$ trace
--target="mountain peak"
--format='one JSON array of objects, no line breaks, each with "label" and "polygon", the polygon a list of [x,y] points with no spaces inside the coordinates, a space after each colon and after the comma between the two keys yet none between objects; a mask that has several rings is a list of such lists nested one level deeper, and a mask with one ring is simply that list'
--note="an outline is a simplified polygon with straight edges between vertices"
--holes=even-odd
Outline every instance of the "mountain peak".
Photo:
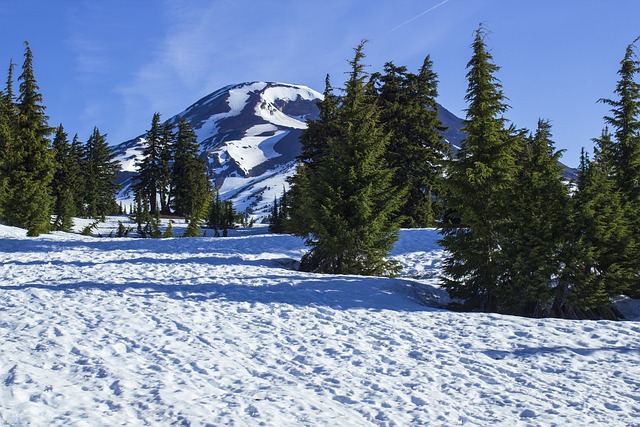
[{"label": "mountain peak", "polygon": [[[267,213],[274,197],[282,193],[286,178],[295,172],[295,158],[300,152],[299,137],[308,120],[318,118],[317,102],[322,98],[322,94],[306,86],[274,82],[247,82],[224,87],[202,98],[169,120],[176,123],[182,116],[193,125],[203,154],[207,159],[210,171],[223,199],[232,199],[238,211],[246,211],[262,216]],[[127,182],[135,172],[135,162],[141,156],[143,135],[116,146],[118,158],[122,165],[124,188],[119,198],[132,199]]]}]

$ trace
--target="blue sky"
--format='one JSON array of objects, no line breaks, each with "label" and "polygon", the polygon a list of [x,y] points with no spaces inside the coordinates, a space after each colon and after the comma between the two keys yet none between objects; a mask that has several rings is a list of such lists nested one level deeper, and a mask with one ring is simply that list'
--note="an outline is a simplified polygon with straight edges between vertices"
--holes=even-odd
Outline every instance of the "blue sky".
[{"label": "blue sky", "polygon": [[136,136],[148,129],[153,113],[159,111],[166,119],[222,86],[248,81],[274,81],[303,84],[322,92],[325,74],[329,73],[336,88],[342,85],[354,48],[362,38],[371,40],[365,50],[370,71],[379,71],[387,60],[416,72],[426,55],[430,54],[439,78],[439,103],[464,118],[467,64],[474,31],[481,21],[491,33],[487,41],[497,65],[503,67],[498,74],[511,107],[506,116],[518,127],[534,128],[539,118],[550,119],[557,147],[566,150],[564,162],[576,166],[581,147],[592,148],[591,138],[599,136],[608,107],[595,103],[601,97],[613,97],[619,65],[627,45],[640,35],[640,2],[636,0],[343,0],[304,1],[298,0],[107,0],[0,0],[0,79],[4,82],[10,57],[20,66],[23,59],[23,40],[28,40],[34,53],[34,68],[52,126],[62,123],[70,134],[85,140],[96,125],[114,145]]}]

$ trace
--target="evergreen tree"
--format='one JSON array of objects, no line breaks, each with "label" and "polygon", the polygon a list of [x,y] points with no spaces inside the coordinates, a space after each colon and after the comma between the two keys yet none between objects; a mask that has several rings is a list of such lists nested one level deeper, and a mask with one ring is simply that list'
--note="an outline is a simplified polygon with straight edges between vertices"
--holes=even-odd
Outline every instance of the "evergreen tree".
[{"label": "evergreen tree", "polygon": [[87,206],[85,202],[87,199],[86,184],[85,180],[88,175],[87,151],[85,149],[84,143],[80,141],[77,134],[75,134],[70,146],[69,153],[68,164],[70,180],[69,187],[73,189],[74,210],[76,215],[88,217]]},{"label": "evergreen tree", "polygon": [[160,184],[162,180],[160,163],[161,161],[161,134],[160,113],[156,112],[153,116],[151,126],[147,132],[143,143],[142,160],[136,164],[138,172],[134,186],[135,190],[141,193],[143,197],[149,200],[150,212],[155,213],[158,209],[158,196],[160,192]]},{"label": "evergreen tree", "polygon": [[558,312],[566,317],[584,318],[617,317],[608,307],[611,302],[610,298],[627,291],[631,279],[637,272],[637,260],[630,258],[628,248],[633,243],[631,229],[624,206],[624,198],[616,183],[611,160],[611,136],[606,129],[596,143],[593,162],[585,159],[580,171],[578,186],[573,203],[573,218],[571,224],[571,257],[566,265],[563,275],[565,299],[569,302],[562,304],[556,304]]},{"label": "evergreen tree", "polygon": [[72,147],[69,142],[67,134],[61,124],[57,129],[53,141],[53,148],[55,159],[56,170],[53,177],[52,186],[52,194],[55,200],[53,212],[56,217],[54,221],[54,229],[70,232],[73,225],[72,217],[76,215],[76,210],[75,193],[80,184],[81,178],[81,171],[78,159],[74,158],[72,154]]},{"label": "evergreen tree", "polygon": [[85,146],[84,167],[86,217],[102,217],[117,212],[117,204],[115,200],[115,195],[118,188],[116,181],[118,172],[120,165],[115,159],[115,154],[106,141],[106,135],[101,135],[97,127],[93,131]]},{"label": "evergreen tree", "polygon": [[170,220],[163,234],[163,238],[172,238],[174,237],[173,233],[173,229],[172,224],[173,224],[173,220]]},{"label": "evergreen tree", "polygon": [[159,186],[160,208],[161,212],[166,215],[170,214],[170,207],[172,195],[171,193],[172,175],[172,169],[171,164],[173,160],[174,128],[172,121],[166,121],[162,127],[159,143]]},{"label": "evergreen tree", "polygon": [[621,259],[635,259],[635,274],[627,278],[628,282],[625,286],[629,295],[640,297],[640,123],[640,85],[636,81],[636,77],[640,69],[640,63],[637,57],[635,45],[640,37],[627,47],[618,74],[620,78],[616,86],[615,92],[617,99],[601,99],[600,101],[611,107],[611,115],[605,117],[605,123],[613,128],[613,137],[608,140],[610,147],[607,151],[613,160],[610,165],[609,174],[613,176],[616,181],[622,204],[621,208],[626,212],[625,216],[632,238],[628,245],[622,248],[618,256]]},{"label": "evergreen tree", "polygon": [[395,171],[393,184],[397,187],[407,186],[409,196],[399,213],[403,218],[403,227],[419,227],[434,226],[437,215],[434,211],[432,198],[439,193],[438,186],[442,172],[442,166],[446,148],[440,132],[445,130],[438,118],[437,91],[437,75],[432,69],[433,65],[431,59],[427,55],[418,75],[407,72],[406,67],[398,67],[390,62],[385,65],[384,74],[379,77],[382,85],[379,91],[379,104],[381,108],[381,120],[386,130],[393,135],[387,150],[387,158],[390,165]]},{"label": "evergreen tree", "polygon": [[6,87],[4,92],[0,92],[0,220],[4,217],[3,213],[5,205],[9,196],[9,186],[8,182],[11,169],[10,166],[10,154],[13,146],[14,146],[17,133],[17,111],[13,91],[13,71],[14,65],[11,60],[9,67]]},{"label": "evergreen tree", "polygon": [[563,182],[563,169],[559,161],[562,152],[555,150],[551,137],[551,126],[549,122],[540,120],[534,136],[527,138],[522,137],[524,141],[518,154],[516,166],[517,174],[511,193],[511,203],[509,212],[504,213],[512,218],[510,227],[502,240],[500,256],[504,259],[506,272],[498,283],[496,301],[498,312],[535,317],[545,317],[556,314],[551,312],[559,275],[564,260],[562,256],[567,237],[567,224],[569,216],[569,194],[567,185]]},{"label": "evergreen tree", "polygon": [[[16,104],[16,124],[15,133],[5,148],[7,154],[5,170],[7,170],[5,200],[3,214],[7,224],[27,229],[28,235],[35,236],[50,231],[52,204],[49,186],[54,170],[54,164],[48,137],[52,131],[47,122],[48,118],[45,114],[45,108],[42,104],[42,97],[35,79],[33,69],[33,56],[28,44],[25,42],[24,61],[20,77],[19,94]],[[5,105],[5,109],[11,109],[11,105]],[[9,99],[12,94],[5,94]]]},{"label": "evergreen tree", "polygon": [[179,119],[173,149],[174,153],[174,160],[171,177],[172,186],[173,206],[176,215],[189,217],[206,213],[211,193],[210,184],[207,174],[207,168],[205,160],[199,156],[199,148],[196,135],[191,124],[183,118]]},{"label": "evergreen tree", "polygon": [[611,153],[614,157],[613,169],[611,173],[616,177],[619,187],[628,199],[638,198],[640,191],[640,85],[634,80],[639,70],[639,64],[635,50],[636,39],[633,43],[628,45],[618,73],[620,77],[615,90],[618,100],[603,99],[599,101],[611,106],[611,116],[605,116],[605,123],[614,130],[615,141],[611,141],[613,149]]},{"label": "evergreen tree", "polygon": [[379,111],[374,101],[366,92],[364,67],[361,62],[364,57],[363,42],[355,50],[355,58],[350,62],[351,70],[341,103],[326,126],[330,131],[318,141],[326,152],[319,157],[312,173],[308,174],[308,194],[303,197],[308,205],[305,214],[309,215],[309,225],[310,233],[306,235],[306,243],[313,248],[301,260],[301,270],[343,274],[386,275],[393,274],[397,271],[397,264],[385,258],[398,237],[399,223],[395,216],[403,200],[404,192],[392,186],[393,172],[387,165],[384,157],[389,140],[389,136],[379,123]]},{"label": "evergreen tree", "polygon": [[321,160],[325,157],[328,150],[328,141],[339,134],[336,117],[336,113],[339,102],[338,97],[334,95],[328,74],[325,80],[325,87],[322,101],[318,102],[319,110],[319,120],[308,120],[307,128],[300,137],[301,147],[301,153],[297,158],[298,164],[295,175],[288,180],[290,185],[286,207],[289,217],[284,225],[286,231],[300,236],[304,236],[311,233],[310,227],[313,205],[310,195],[309,178],[316,173]]},{"label": "evergreen tree", "polygon": [[508,108],[500,83],[494,74],[499,70],[485,44],[485,32],[481,26],[477,31],[472,45],[473,55],[467,66],[468,89],[465,98],[469,104],[463,130],[466,136],[455,159],[448,163],[445,197],[447,207],[460,219],[460,224],[445,224],[441,231],[442,235],[441,244],[450,253],[444,264],[443,286],[452,297],[460,301],[463,308],[471,310],[497,311],[496,288],[504,268],[501,257],[501,238],[511,225],[507,215],[509,202],[509,190],[513,185],[516,171],[515,160],[519,140],[506,128],[504,114]]}]

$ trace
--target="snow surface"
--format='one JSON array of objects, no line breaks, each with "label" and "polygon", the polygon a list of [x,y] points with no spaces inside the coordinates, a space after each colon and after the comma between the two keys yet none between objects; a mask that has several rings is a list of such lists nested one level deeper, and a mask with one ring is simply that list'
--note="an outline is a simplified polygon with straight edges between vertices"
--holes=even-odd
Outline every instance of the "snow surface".
[{"label": "snow surface", "polygon": [[402,426],[500,425],[507,426],[640,426],[640,319],[620,322],[531,319],[489,314],[451,312],[434,307],[447,298],[434,284],[444,255],[434,230],[403,230],[392,255],[406,267],[402,276],[394,279],[354,276],[330,276],[297,272],[293,268],[305,250],[300,238],[266,234],[264,228],[233,231],[231,237],[151,240],[97,238],[61,233],[26,239],[25,231],[0,225],[0,424],[12,426],[141,426],[145,425]]}]

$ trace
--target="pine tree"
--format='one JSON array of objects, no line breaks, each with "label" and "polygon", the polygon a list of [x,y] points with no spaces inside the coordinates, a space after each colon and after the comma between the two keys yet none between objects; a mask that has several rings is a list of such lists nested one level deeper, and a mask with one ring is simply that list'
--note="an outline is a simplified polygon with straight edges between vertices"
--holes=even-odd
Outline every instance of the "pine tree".
[{"label": "pine tree", "polygon": [[174,127],[172,121],[166,121],[161,128],[161,133],[159,143],[159,187],[160,209],[163,214],[170,214],[172,179],[172,168],[174,137]]},{"label": "pine tree", "polygon": [[387,158],[391,167],[395,169],[393,184],[398,187],[406,186],[408,190],[408,198],[399,213],[403,218],[403,227],[419,227],[434,226],[437,215],[431,199],[439,193],[438,185],[442,172],[442,166],[446,148],[440,132],[445,130],[438,118],[437,91],[437,75],[432,69],[433,65],[431,59],[427,55],[418,75],[407,72],[406,67],[398,67],[390,62],[385,65],[385,74],[379,77],[382,85],[379,91],[379,104],[382,110],[380,119],[386,130],[393,135],[387,151]]},{"label": "pine tree", "polygon": [[79,216],[88,217],[87,206],[85,203],[87,199],[87,188],[85,180],[88,175],[88,159],[86,156],[87,152],[83,142],[79,140],[78,135],[75,134],[70,146],[69,153],[68,164],[70,180],[70,186],[73,191],[74,208],[75,214]]},{"label": "pine tree", "polygon": [[328,141],[340,134],[337,126],[336,113],[339,102],[338,97],[334,95],[328,74],[325,80],[325,87],[322,101],[318,102],[319,110],[319,120],[308,120],[307,128],[300,137],[301,147],[301,153],[297,158],[298,164],[295,175],[288,180],[290,185],[288,193],[288,199],[287,208],[289,217],[284,226],[286,231],[300,236],[304,236],[311,233],[310,227],[313,205],[312,200],[308,197],[311,193],[309,187],[309,178],[316,173],[321,160],[326,156],[328,149]]},{"label": "pine tree", "polygon": [[342,274],[391,275],[397,272],[397,264],[385,258],[398,237],[399,223],[395,216],[403,200],[404,192],[391,186],[393,171],[386,166],[385,154],[389,139],[379,122],[379,111],[374,101],[366,92],[364,67],[361,62],[364,57],[363,42],[355,50],[355,56],[351,63],[350,79],[346,82],[345,94],[335,115],[327,125],[331,130],[324,140],[319,141],[326,146],[326,153],[319,158],[313,174],[309,174],[308,194],[304,198],[309,201],[310,228],[311,234],[306,235],[306,243],[313,248],[301,260],[301,270]]},{"label": "pine tree", "polygon": [[615,90],[618,99],[600,99],[600,101],[610,106],[612,115],[605,117],[605,123],[614,130],[615,141],[612,140],[614,161],[612,173],[616,178],[619,186],[628,199],[638,198],[640,191],[640,85],[634,80],[639,70],[639,64],[634,45],[638,39],[627,47],[625,55],[621,63],[621,67],[618,73],[620,77]]},{"label": "pine tree", "polygon": [[459,300],[463,308],[471,310],[497,311],[496,288],[504,268],[500,252],[501,237],[510,226],[508,216],[509,190],[514,183],[515,159],[519,141],[505,125],[506,121],[503,115],[508,108],[500,83],[494,74],[499,70],[485,44],[485,31],[481,26],[476,32],[472,46],[473,54],[467,66],[468,89],[465,98],[469,104],[463,130],[466,136],[455,159],[448,163],[445,197],[447,207],[460,219],[460,224],[446,224],[441,230],[443,237],[440,242],[450,255],[444,263],[443,286],[453,298]]},{"label": "pine tree", "polygon": [[219,230],[222,229],[223,216],[224,216],[222,205],[218,189],[216,189],[214,195],[212,199],[208,217],[208,227],[214,229],[214,237],[219,237]]},{"label": "pine tree", "polygon": [[[15,133],[10,142],[10,146],[6,147],[8,176],[6,178],[6,190],[3,216],[7,224],[27,229],[27,235],[34,236],[48,232],[50,228],[52,204],[49,187],[54,170],[54,164],[48,137],[52,131],[47,122],[48,118],[45,114],[45,108],[42,104],[42,97],[35,79],[33,69],[33,56],[28,43],[25,42],[24,61],[20,77],[19,94],[16,104],[16,124]],[[11,97],[10,93],[6,96]]]},{"label": "pine tree", "polygon": [[144,198],[149,200],[150,211],[153,215],[158,209],[158,196],[160,192],[160,184],[162,179],[160,162],[161,160],[161,134],[160,113],[156,112],[153,116],[150,129],[147,131],[143,143],[142,160],[136,164],[138,172],[134,186],[135,190],[140,192]]},{"label": "pine tree", "polygon": [[54,221],[54,228],[58,230],[67,231],[71,231],[73,224],[72,218],[76,215],[76,204],[75,200],[77,188],[79,188],[81,180],[81,171],[79,161],[72,155],[72,147],[68,140],[67,134],[61,124],[57,129],[53,141],[53,147],[56,170],[53,177],[52,186],[52,194],[55,200],[53,212],[56,217]]},{"label": "pine tree", "polygon": [[635,44],[639,41],[640,37],[628,45],[618,73],[620,78],[616,86],[615,92],[617,99],[601,99],[600,101],[611,107],[611,116],[605,116],[605,123],[613,129],[613,138],[609,142],[611,146],[609,153],[612,158],[610,173],[615,179],[622,198],[622,208],[626,213],[626,218],[632,237],[631,242],[620,251],[619,258],[637,260],[634,265],[635,275],[626,278],[629,282],[626,287],[629,295],[640,297],[640,128],[640,85],[636,81],[636,77],[640,69],[640,63],[637,57]]},{"label": "pine tree", "polygon": [[512,218],[511,225],[502,239],[501,256],[504,260],[506,272],[498,283],[496,298],[498,312],[535,317],[546,317],[553,314],[552,308],[559,275],[564,260],[562,256],[568,233],[567,226],[569,215],[569,190],[563,179],[563,169],[559,161],[562,152],[555,150],[551,137],[551,126],[548,121],[539,120],[535,135],[527,138],[522,135],[523,143],[517,157],[517,175],[511,191],[510,211],[504,213]]},{"label": "pine tree", "polygon": [[[210,182],[207,173],[207,166],[205,160],[199,156],[200,149],[192,125],[183,118],[179,119],[173,148],[174,160],[171,177],[173,201],[172,205],[176,215],[183,216],[190,218],[195,215],[205,215],[211,196]],[[199,220],[205,219],[201,216]]]},{"label": "pine tree", "polygon": [[558,310],[567,317],[585,318],[617,317],[608,307],[611,302],[611,297],[627,291],[632,277],[637,273],[637,260],[630,258],[629,246],[633,242],[630,224],[626,219],[628,214],[625,209],[624,197],[618,188],[613,172],[611,135],[606,129],[597,141],[592,162],[584,158],[580,172],[577,191],[573,203],[573,219],[571,223],[572,237],[571,246],[572,256],[566,264],[562,279],[566,283],[567,303],[558,304]]},{"label": "pine tree", "polygon": [[8,182],[11,169],[10,164],[10,155],[15,143],[15,139],[17,134],[17,111],[13,91],[13,71],[14,65],[11,60],[9,67],[6,87],[4,92],[0,92],[0,221],[4,216],[4,207],[7,202],[9,197],[9,184]]},{"label": "pine tree", "polygon": [[112,214],[117,211],[117,204],[115,200],[115,196],[118,188],[116,181],[118,172],[120,165],[115,159],[115,154],[106,141],[106,135],[102,135],[96,126],[85,146],[85,151],[83,163],[85,169],[84,171],[86,216],[91,217],[102,217]]},{"label": "pine tree", "polygon": [[172,223],[173,225],[173,220],[170,220],[163,234],[163,238],[172,238],[174,237],[173,232],[173,228]]}]

